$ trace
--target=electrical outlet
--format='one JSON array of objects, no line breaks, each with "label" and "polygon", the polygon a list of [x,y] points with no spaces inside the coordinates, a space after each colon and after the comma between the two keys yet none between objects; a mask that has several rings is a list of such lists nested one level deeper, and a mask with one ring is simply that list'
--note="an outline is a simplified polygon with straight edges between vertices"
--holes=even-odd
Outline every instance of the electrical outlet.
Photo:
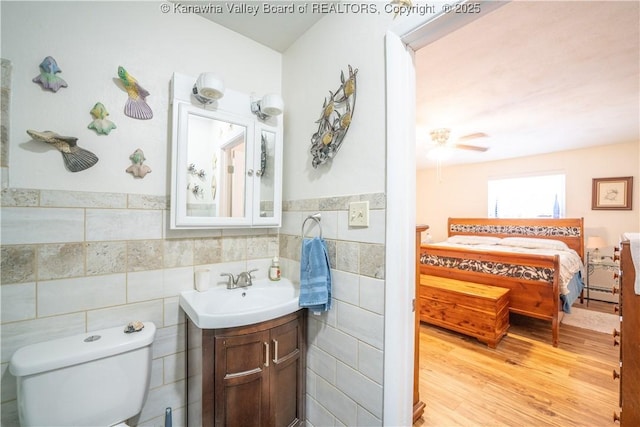
[{"label": "electrical outlet", "polygon": [[359,202],[351,202],[349,205],[349,214],[348,225],[352,227],[369,227],[369,201],[361,201]]}]

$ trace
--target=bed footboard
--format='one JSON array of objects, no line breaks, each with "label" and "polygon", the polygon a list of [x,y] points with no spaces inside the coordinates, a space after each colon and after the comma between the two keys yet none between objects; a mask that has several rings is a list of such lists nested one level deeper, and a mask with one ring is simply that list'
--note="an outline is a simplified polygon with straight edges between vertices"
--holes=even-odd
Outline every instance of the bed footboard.
[{"label": "bed footboard", "polygon": [[560,308],[559,287],[559,257],[501,252],[486,253],[436,245],[422,245],[420,249],[420,273],[470,282],[502,287],[510,289],[510,311],[522,315],[552,321],[553,346],[557,346],[559,335],[559,312]]}]

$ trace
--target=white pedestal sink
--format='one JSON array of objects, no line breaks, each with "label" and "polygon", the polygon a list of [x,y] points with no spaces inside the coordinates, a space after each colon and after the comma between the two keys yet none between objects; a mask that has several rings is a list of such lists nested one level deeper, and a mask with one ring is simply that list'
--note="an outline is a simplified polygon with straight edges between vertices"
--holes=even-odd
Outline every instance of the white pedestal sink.
[{"label": "white pedestal sink", "polygon": [[280,281],[273,282],[267,279],[255,279],[252,286],[244,288],[228,289],[224,286],[219,286],[200,293],[195,290],[183,291],[180,296],[180,305],[191,320],[200,329],[215,329],[249,325],[277,318],[301,309],[298,305],[299,295],[299,287],[284,277]]}]

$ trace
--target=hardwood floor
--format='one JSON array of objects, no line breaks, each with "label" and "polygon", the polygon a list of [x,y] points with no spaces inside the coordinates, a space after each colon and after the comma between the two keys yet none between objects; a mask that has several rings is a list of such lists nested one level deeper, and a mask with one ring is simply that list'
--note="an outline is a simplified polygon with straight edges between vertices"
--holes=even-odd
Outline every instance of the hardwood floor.
[{"label": "hardwood floor", "polygon": [[[426,407],[423,417],[415,423],[414,427],[449,426],[594,426],[617,426],[612,420],[613,411],[617,408],[619,380],[612,380],[612,369],[618,366],[619,348],[612,345],[613,336],[566,325],[561,325],[559,346],[555,349],[551,344],[551,323],[511,314],[511,325],[507,336],[493,350],[470,337],[422,323],[420,341],[420,396]],[[590,301],[589,310],[612,313],[613,304]],[[575,303],[577,307],[586,308],[586,304]]]}]

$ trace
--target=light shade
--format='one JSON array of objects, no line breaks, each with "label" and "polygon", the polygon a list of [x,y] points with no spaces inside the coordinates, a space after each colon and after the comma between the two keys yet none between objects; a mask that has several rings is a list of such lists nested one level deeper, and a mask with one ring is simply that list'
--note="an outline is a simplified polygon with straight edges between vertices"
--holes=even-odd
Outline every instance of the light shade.
[{"label": "light shade", "polygon": [[260,108],[262,112],[270,116],[276,116],[282,114],[284,108],[284,104],[283,100],[279,95],[275,94],[266,94],[262,99],[260,103]]},{"label": "light shade", "polygon": [[262,120],[266,120],[270,117],[277,116],[283,113],[284,107],[284,102],[280,95],[276,94],[267,94],[261,99],[256,101],[252,101],[250,106],[252,111],[258,118]]},{"label": "light shade", "polygon": [[606,242],[602,237],[598,236],[591,236],[587,238],[586,248],[591,249],[600,249],[608,246]]},{"label": "light shade", "polygon": [[223,97],[225,89],[224,85],[221,79],[217,77],[218,76],[213,73],[208,72],[200,74],[193,88],[193,93],[197,100],[205,104],[213,102]]}]

